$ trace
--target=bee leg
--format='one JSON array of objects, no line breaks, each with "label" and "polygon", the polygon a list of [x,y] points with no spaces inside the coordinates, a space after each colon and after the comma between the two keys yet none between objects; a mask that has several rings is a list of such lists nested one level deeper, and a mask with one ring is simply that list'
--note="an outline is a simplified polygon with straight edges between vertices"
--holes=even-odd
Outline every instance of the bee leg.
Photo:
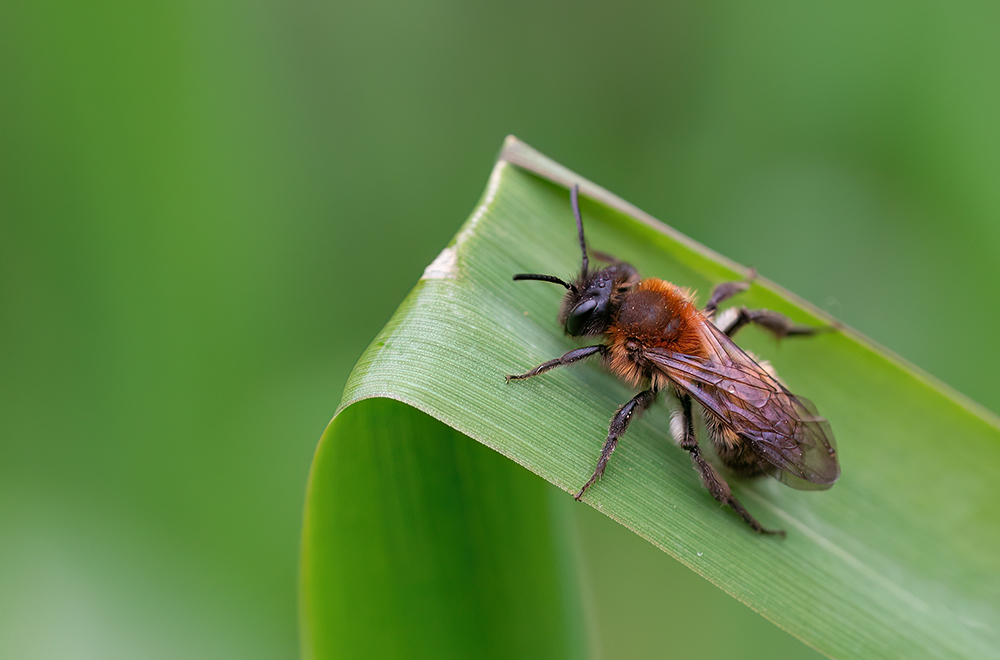
[{"label": "bee leg", "polygon": [[601,455],[593,474],[587,482],[574,496],[575,500],[580,500],[586,490],[598,480],[603,474],[611,454],[613,453],[620,438],[625,432],[633,416],[640,413],[650,406],[656,398],[657,392],[651,389],[638,394],[618,409],[611,422],[607,439],[602,450]]},{"label": "bee leg", "polygon": [[526,373],[506,376],[506,381],[526,379],[540,374],[559,366],[568,365],[596,354],[604,354],[607,349],[604,345],[595,345],[571,350],[560,357],[546,362]]},{"label": "bee leg", "polygon": [[716,286],[713,290],[709,300],[702,311],[707,315],[712,315],[717,309],[718,305],[737,294],[749,289],[750,283],[756,275],[755,270],[751,269],[747,280],[724,282]]},{"label": "bee leg", "polygon": [[[779,313],[762,309],[753,310],[745,308],[726,309],[716,320],[716,324],[728,337],[733,337],[737,331],[749,323],[757,324],[779,339],[789,336],[807,336],[834,330],[833,326],[821,328],[795,325],[790,319]],[[716,286],[702,311],[707,315],[714,316],[719,305],[735,295],[748,289],[752,280],[756,277],[756,271],[751,269],[746,280],[725,282]]]},{"label": "bee leg", "polygon": [[[791,336],[809,336],[833,330],[833,327],[817,327],[796,325],[785,316],[779,313],[764,309],[753,310],[745,308],[739,308],[731,318],[727,318],[717,327],[729,337],[733,337],[736,332],[748,324],[753,323],[768,331],[778,339]],[[727,308],[726,313],[731,312]]]},{"label": "bee leg", "polygon": [[756,531],[760,533],[784,536],[785,532],[781,530],[773,530],[763,527],[743,506],[732,494],[727,483],[711,464],[706,461],[702,455],[694,431],[691,401],[690,396],[685,396],[680,397],[686,424],[685,436],[681,443],[681,447],[689,452],[693,463],[700,473],[705,486],[717,501],[732,508]]}]

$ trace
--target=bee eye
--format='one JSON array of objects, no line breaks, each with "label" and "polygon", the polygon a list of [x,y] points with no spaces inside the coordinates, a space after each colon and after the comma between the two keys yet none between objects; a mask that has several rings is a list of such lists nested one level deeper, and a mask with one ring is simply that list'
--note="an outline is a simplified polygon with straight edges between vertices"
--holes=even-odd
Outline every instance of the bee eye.
[{"label": "bee eye", "polygon": [[591,298],[582,302],[574,308],[567,318],[565,326],[568,334],[575,336],[582,334],[589,321],[593,318],[599,307],[599,299]]}]

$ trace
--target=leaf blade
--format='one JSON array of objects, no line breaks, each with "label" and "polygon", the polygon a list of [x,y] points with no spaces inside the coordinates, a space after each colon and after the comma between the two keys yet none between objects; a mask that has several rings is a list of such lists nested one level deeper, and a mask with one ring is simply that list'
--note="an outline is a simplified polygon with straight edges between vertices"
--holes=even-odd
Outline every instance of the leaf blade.
[{"label": "leaf blade", "polygon": [[[605,478],[588,492],[590,504],[633,530],[806,643],[831,656],[993,657],[1000,646],[997,604],[1000,598],[1000,559],[988,549],[1000,546],[1000,519],[989,494],[1000,476],[1000,433],[995,419],[951,390],[848,329],[803,341],[774,344],[751,331],[741,344],[772,361],[795,392],[814,400],[837,434],[843,469],[842,480],[827,493],[797,493],[774,482],[734,483],[734,489],[766,526],[778,521],[789,529],[789,539],[780,542],[756,537],[701,489],[683,453],[665,441],[666,412],[654,409],[635,423],[610,463]],[[564,184],[580,181],[589,245],[633,262],[642,272],[706,291],[717,282],[743,277],[745,270],[659,225],[630,206],[516,142],[508,142],[479,206],[360,362],[346,390],[343,407],[368,397],[389,396],[409,403],[505,455],[568,492],[576,490],[592,470],[611,412],[632,393],[593,364],[561,369],[527,382],[504,384],[503,374],[521,372],[576,345],[560,335],[553,319],[562,292],[544,283],[512,283],[513,272],[573,273],[579,265],[566,191],[509,164],[513,161]],[[804,324],[828,322],[823,313],[762,278],[739,302],[777,310]]]},{"label": "leaf blade", "polygon": [[439,658],[582,657],[580,600],[572,576],[572,556],[563,537],[557,534],[567,503],[552,498],[553,489],[508,461],[412,407],[388,398],[372,398],[348,407],[332,421],[318,448],[310,479],[304,525],[300,601],[304,658],[432,656]]}]

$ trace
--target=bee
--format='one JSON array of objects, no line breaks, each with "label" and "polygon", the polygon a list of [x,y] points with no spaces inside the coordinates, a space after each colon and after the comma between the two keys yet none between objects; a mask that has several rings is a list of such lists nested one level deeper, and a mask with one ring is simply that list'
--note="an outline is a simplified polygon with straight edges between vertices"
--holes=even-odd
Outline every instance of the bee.
[{"label": "bee", "polygon": [[797,489],[817,490],[830,488],[840,475],[833,435],[827,420],[819,416],[811,402],[788,391],[765,361],[762,365],[736,345],[731,337],[748,324],[755,324],[779,338],[812,335],[827,329],[794,325],[787,317],[772,311],[737,307],[718,313],[719,304],[750,287],[748,282],[726,282],[715,287],[703,309],[697,309],[690,291],[656,278],[641,279],[633,265],[595,251],[594,256],[610,265],[595,270],[590,268],[576,184],[571,191],[571,204],[577,227],[582,259],[580,274],[571,282],[543,274],[516,274],[513,280],[535,280],[559,284],[567,289],[557,319],[570,337],[603,337],[602,343],[576,348],[523,374],[506,376],[508,382],[535,377],[553,369],[597,356],[614,375],[640,392],[616,410],[593,475],[573,496],[577,501],[603,474],[610,457],[632,420],[652,405],[662,391],[680,405],[671,415],[671,435],[689,454],[707,490],[717,501],[732,508],[758,533],[785,535],[783,531],[764,528],[732,494],[729,485],[702,453],[695,431],[693,402],[701,407],[706,434],[722,464],[738,477],[769,475]]}]

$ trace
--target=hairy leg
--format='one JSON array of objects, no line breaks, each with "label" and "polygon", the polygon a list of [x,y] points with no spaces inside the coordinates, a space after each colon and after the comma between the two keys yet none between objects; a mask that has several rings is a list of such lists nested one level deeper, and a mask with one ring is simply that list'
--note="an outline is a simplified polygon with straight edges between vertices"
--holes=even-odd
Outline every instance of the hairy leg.
[{"label": "hairy leg", "polygon": [[580,500],[586,490],[598,480],[603,474],[610,456],[615,449],[620,438],[625,432],[634,415],[639,414],[652,404],[656,397],[656,391],[649,389],[638,394],[618,409],[610,424],[608,436],[595,469],[591,477],[578,492],[573,495],[575,499]]},{"label": "hairy leg", "polygon": [[785,535],[784,531],[764,528],[731,493],[729,486],[719,473],[703,457],[695,435],[693,422],[691,397],[684,394],[681,398],[682,411],[686,432],[680,446],[688,451],[695,466],[701,475],[704,485],[717,501],[734,509],[755,531],[766,534]]},{"label": "hairy leg", "polygon": [[[735,310],[727,309],[717,317],[717,327],[732,338],[738,330],[751,323],[758,325],[780,339],[789,336],[808,336],[831,330],[832,328],[819,328],[796,325],[783,315],[769,310],[759,309],[736,308]],[[715,316],[719,304],[748,289],[751,281],[755,278],[756,272],[751,270],[747,280],[724,282],[715,287],[702,312],[709,316]]]},{"label": "hairy leg", "polygon": [[720,304],[726,300],[748,289],[751,281],[755,278],[756,273],[752,268],[746,281],[734,281],[724,282],[716,286],[713,290],[709,300],[702,311],[709,315],[714,314]]},{"label": "hairy leg", "polygon": [[757,309],[737,308],[733,314],[725,314],[732,311],[728,309],[719,315],[719,327],[728,337],[733,337],[737,331],[751,323],[759,326],[779,339],[791,336],[809,336],[830,331],[831,327],[817,327],[796,325],[785,316],[779,313],[764,309]]},{"label": "hairy leg", "polygon": [[514,380],[523,380],[540,374],[559,366],[565,366],[597,354],[602,354],[606,352],[606,347],[603,345],[595,345],[572,350],[560,357],[546,362],[526,373],[515,375],[506,375],[507,382]]}]

